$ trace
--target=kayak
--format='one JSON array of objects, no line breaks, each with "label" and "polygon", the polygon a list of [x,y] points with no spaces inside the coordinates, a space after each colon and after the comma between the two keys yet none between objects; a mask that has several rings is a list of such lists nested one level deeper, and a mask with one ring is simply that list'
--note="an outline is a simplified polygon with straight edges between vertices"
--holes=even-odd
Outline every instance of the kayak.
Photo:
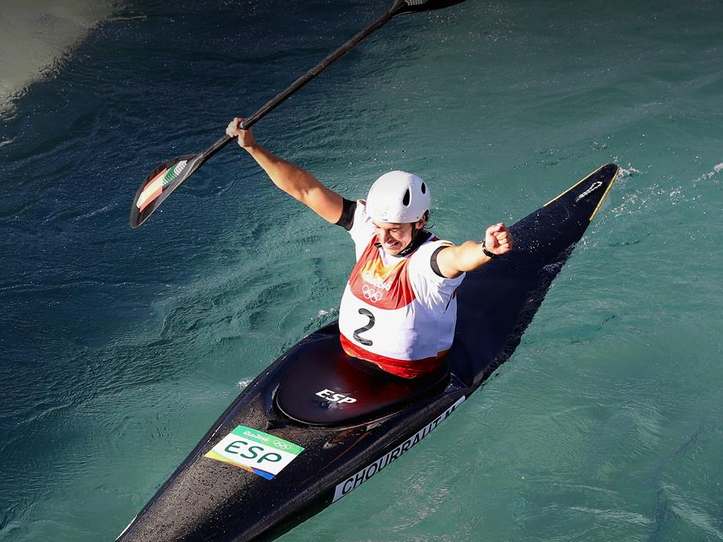
[{"label": "kayak", "polygon": [[555,278],[601,206],[619,173],[617,165],[606,164],[510,228],[515,240],[515,250],[467,275],[458,290],[458,318],[454,340],[443,371],[411,381],[395,377],[347,356],[340,347],[338,324],[329,324],[301,340],[266,369],[237,398],[117,539],[123,542],[232,542],[270,540],[288,531],[374,477],[433,432],[512,355]]}]

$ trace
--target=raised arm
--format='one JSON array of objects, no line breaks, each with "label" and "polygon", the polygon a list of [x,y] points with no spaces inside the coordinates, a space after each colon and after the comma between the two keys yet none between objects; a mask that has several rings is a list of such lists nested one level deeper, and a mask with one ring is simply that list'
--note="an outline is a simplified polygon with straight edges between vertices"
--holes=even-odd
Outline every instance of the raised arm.
[{"label": "raised arm", "polygon": [[513,249],[513,239],[507,227],[502,223],[498,223],[487,228],[484,241],[480,243],[468,241],[458,246],[451,246],[442,250],[437,257],[437,264],[441,273],[448,278],[454,278],[465,272],[472,271],[482,266],[495,257],[503,255]]},{"label": "raised arm", "polygon": [[226,132],[229,136],[237,138],[239,146],[248,152],[265,172],[276,186],[308,207],[328,222],[335,223],[341,218],[343,207],[343,198],[338,194],[325,186],[309,172],[275,155],[263,147],[255,140],[252,130],[243,130],[239,126],[243,119],[235,118],[227,127]]}]

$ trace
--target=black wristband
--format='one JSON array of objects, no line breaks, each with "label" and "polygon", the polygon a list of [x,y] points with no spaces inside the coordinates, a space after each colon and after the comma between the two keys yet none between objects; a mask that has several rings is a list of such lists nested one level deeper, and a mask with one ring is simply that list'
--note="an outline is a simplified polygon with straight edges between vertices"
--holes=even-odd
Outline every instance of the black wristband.
[{"label": "black wristband", "polygon": [[491,259],[495,259],[499,257],[499,255],[492,253],[486,249],[485,243],[483,240],[482,245],[482,250],[485,255]]}]

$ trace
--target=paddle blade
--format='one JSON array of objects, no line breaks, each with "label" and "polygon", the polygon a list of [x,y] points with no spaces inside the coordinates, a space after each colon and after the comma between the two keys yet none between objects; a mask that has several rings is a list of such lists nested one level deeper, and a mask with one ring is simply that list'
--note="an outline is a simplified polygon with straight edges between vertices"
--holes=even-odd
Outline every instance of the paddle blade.
[{"label": "paddle blade", "polygon": [[466,0],[396,0],[392,9],[396,14],[403,13],[408,13],[426,11],[446,8],[456,4],[461,3]]},{"label": "paddle blade", "polygon": [[130,226],[134,229],[141,225],[160,205],[163,201],[201,165],[202,155],[183,155],[167,161],[160,165],[149,174],[136,193],[130,212]]}]

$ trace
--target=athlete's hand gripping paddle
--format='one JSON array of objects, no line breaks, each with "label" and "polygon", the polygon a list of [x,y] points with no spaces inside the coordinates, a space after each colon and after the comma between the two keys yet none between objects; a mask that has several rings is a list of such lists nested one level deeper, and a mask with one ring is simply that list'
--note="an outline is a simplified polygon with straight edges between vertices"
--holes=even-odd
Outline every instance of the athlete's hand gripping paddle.
[{"label": "athlete's hand gripping paddle", "polygon": [[[202,153],[179,156],[163,163],[154,169],[146,178],[134,197],[130,215],[130,228],[137,228],[156,210],[167,197],[213,155],[233,140],[231,136],[225,135]],[[319,74],[331,64],[397,15],[445,8],[462,2],[465,0],[395,0],[390,9],[383,15],[340,47],[258,110],[243,121],[241,128],[248,129]]]}]

